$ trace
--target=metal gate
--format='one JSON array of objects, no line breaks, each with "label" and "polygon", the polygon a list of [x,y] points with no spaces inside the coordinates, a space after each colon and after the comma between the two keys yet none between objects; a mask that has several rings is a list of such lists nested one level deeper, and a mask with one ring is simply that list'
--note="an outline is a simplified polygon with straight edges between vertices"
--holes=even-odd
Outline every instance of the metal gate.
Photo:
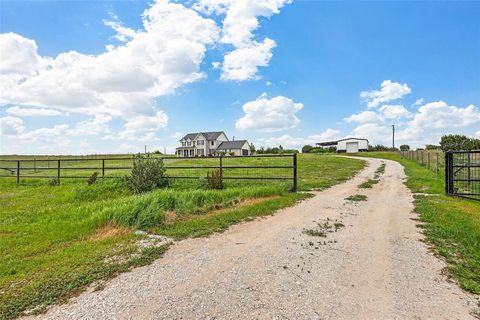
[{"label": "metal gate", "polygon": [[446,192],[449,195],[465,197],[480,201],[480,150],[475,151],[450,151],[445,154],[445,168],[446,182],[445,186]]}]

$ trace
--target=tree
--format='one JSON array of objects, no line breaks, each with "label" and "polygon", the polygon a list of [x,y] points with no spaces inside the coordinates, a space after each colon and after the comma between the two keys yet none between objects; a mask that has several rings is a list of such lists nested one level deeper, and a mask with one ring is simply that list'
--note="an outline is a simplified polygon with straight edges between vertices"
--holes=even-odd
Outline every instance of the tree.
[{"label": "tree", "polygon": [[306,153],[310,152],[313,148],[311,145],[304,145],[302,148],[302,153]]},{"label": "tree", "polygon": [[256,152],[256,151],[255,147],[253,143],[251,143],[250,146],[250,153],[253,154]]},{"label": "tree", "polygon": [[400,146],[400,151],[408,151],[410,150],[410,146],[405,144]]},{"label": "tree", "polygon": [[426,150],[437,150],[441,149],[441,146],[437,145],[427,144],[425,147]]},{"label": "tree", "polygon": [[464,135],[460,135],[445,135],[441,137],[440,144],[442,151],[468,151],[478,149],[480,149],[480,139],[470,138]]}]

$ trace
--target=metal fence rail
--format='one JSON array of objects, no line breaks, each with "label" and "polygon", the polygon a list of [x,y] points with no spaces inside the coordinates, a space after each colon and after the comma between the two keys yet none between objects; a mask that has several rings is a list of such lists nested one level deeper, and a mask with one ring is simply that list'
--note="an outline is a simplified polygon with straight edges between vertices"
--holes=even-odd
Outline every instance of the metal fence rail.
[{"label": "metal fence rail", "polygon": [[448,195],[459,196],[469,198],[480,201],[480,151],[450,151],[445,154],[445,190]]},{"label": "metal fence rail", "polygon": [[[154,156],[154,158],[163,159],[168,179],[198,179],[205,176],[213,170],[219,170],[222,179],[231,180],[292,180],[292,190],[297,191],[298,180],[297,171],[297,154],[284,154],[281,155],[220,156],[210,157],[168,157]],[[26,178],[55,179],[86,179],[94,172],[98,172],[101,178],[121,178],[133,168],[134,157],[120,157],[88,158],[82,157],[53,159],[44,157],[31,159],[0,159],[0,177],[9,178],[16,178],[16,182],[20,183],[21,179]]]}]

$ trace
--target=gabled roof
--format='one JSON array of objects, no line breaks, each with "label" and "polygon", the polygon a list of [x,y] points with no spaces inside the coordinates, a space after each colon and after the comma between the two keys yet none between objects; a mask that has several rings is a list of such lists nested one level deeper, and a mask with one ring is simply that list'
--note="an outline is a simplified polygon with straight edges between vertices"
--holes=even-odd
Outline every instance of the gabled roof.
[{"label": "gabled roof", "polygon": [[204,132],[194,133],[190,133],[186,135],[181,139],[179,140],[186,140],[188,139],[193,140],[200,134],[201,134],[208,140],[214,140],[218,138],[223,132],[224,135],[224,132],[222,131],[218,131],[216,132]]},{"label": "gabled roof", "polygon": [[234,141],[223,141],[217,148],[217,150],[236,149],[241,149],[243,146],[247,141],[248,140],[236,140]]},{"label": "gabled roof", "polygon": [[329,146],[336,145],[338,142],[348,140],[364,140],[368,142],[369,142],[369,140],[364,138],[359,138],[349,137],[351,138],[346,138],[338,140],[332,141],[322,142],[316,143],[316,145],[321,146]]}]

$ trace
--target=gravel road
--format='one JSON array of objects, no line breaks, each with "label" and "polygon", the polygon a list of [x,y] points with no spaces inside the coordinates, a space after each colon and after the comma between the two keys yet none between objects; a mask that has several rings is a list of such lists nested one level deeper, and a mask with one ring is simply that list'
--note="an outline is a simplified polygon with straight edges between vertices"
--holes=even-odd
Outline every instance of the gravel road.
[{"label": "gravel road", "polygon": [[[477,301],[441,276],[445,264],[431,254],[416,226],[411,194],[402,182],[405,177],[403,169],[397,162],[386,161],[386,171],[372,189],[358,189],[358,185],[374,175],[374,171],[380,166],[381,160],[368,159],[369,166],[351,180],[321,192],[316,192],[314,197],[295,206],[278,211],[275,215],[231,227],[228,231],[205,238],[189,239],[175,243],[162,258],[149,265],[121,275],[109,281],[103,290],[94,292],[90,290],[71,300],[68,304],[53,307],[45,314],[37,317],[48,319],[450,319],[473,319],[472,313]],[[368,196],[365,202],[351,202],[343,199],[356,193]],[[304,234],[306,229],[326,232],[326,237]]]}]

